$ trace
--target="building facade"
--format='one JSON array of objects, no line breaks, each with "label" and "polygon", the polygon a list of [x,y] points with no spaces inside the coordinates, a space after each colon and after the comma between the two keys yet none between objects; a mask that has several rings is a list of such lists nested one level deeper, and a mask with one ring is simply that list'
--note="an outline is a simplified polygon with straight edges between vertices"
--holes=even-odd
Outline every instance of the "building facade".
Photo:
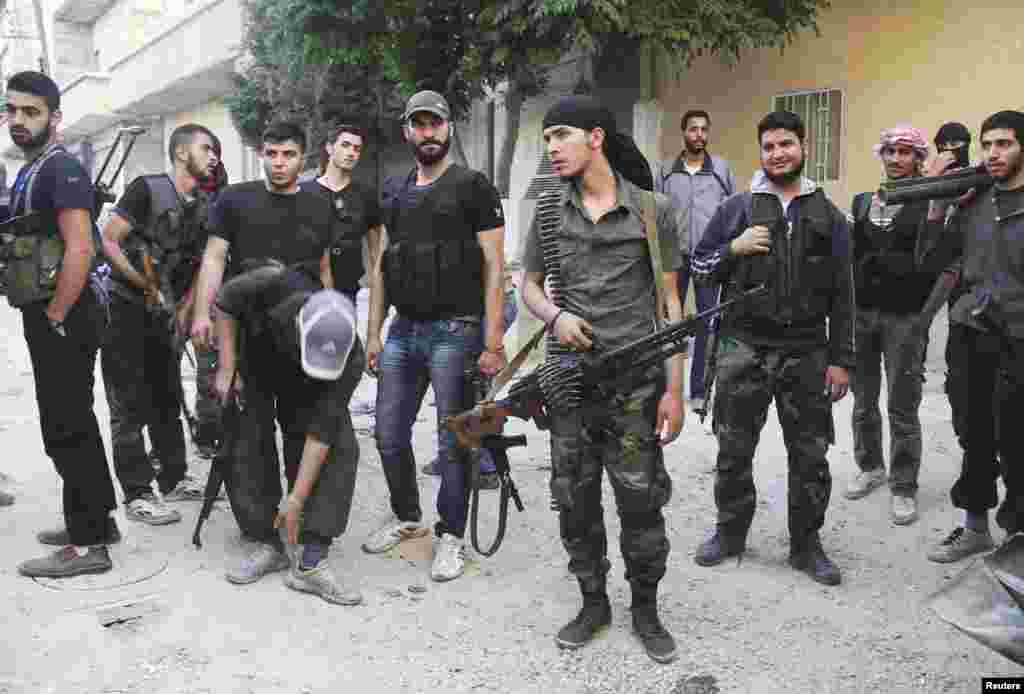
[{"label": "building facade", "polygon": [[[50,72],[62,90],[62,122],[60,128],[65,142],[96,175],[110,151],[119,131],[126,126],[142,126],[146,131],[138,137],[119,177],[111,182],[111,175],[130,138],[123,137],[103,180],[117,193],[135,176],[171,169],[166,149],[169,133],[180,124],[194,121],[210,128],[222,141],[223,159],[232,182],[259,176],[260,167],[254,153],[242,143],[223,101],[241,56],[244,20],[241,0],[60,0],[48,3],[42,2],[48,23]],[[16,166],[20,154],[5,130],[0,136],[0,152]]]}]

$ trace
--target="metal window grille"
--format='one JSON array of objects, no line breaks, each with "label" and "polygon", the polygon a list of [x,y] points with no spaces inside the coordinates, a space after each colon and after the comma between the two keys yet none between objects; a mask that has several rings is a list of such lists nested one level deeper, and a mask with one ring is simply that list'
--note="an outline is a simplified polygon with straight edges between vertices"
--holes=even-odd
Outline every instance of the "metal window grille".
[{"label": "metal window grille", "polygon": [[837,181],[840,177],[842,122],[842,92],[838,90],[819,90],[784,94],[773,97],[773,110],[786,110],[798,114],[805,123],[806,131],[806,149],[805,175],[818,182]]}]

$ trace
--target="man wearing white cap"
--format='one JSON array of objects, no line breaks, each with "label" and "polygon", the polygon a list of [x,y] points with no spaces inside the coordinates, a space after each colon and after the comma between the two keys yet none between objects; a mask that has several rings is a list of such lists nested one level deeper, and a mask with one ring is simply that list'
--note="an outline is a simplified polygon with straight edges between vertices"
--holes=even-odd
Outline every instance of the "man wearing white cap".
[{"label": "man wearing white cap", "polygon": [[[356,332],[356,311],[351,299],[333,289],[323,289],[306,273],[287,268],[279,262],[270,262],[243,273],[226,283],[217,297],[218,308],[245,326],[249,339],[272,342],[277,352],[299,367],[291,401],[295,407],[288,417],[306,434],[298,466],[285,466],[289,489],[285,510],[278,518],[286,523],[290,543],[303,545],[284,581],[292,589],[314,594],[333,604],[354,605],[362,601],[359,591],[336,575],[326,561],[331,542],[346,529],[353,498],[359,450],[348,407],[365,365],[364,353]],[[298,528],[300,514],[303,520],[301,533]],[[274,509],[266,508],[268,518]]]}]

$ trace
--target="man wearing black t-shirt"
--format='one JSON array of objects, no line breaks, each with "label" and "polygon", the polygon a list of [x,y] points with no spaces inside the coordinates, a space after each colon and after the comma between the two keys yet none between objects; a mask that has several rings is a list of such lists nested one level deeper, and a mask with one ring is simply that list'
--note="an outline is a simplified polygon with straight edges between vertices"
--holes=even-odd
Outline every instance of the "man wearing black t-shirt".
[{"label": "man wearing black t-shirt", "polygon": [[[305,424],[298,415],[302,409],[296,384],[302,383],[301,371],[268,340],[251,339],[246,331],[240,337],[236,320],[228,315],[219,315],[217,330],[220,343],[220,358],[214,389],[223,400],[232,389],[244,393],[245,404],[227,488],[231,506],[244,537],[256,543],[251,552],[238,565],[230,567],[225,575],[231,583],[252,583],[268,573],[288,568],[289,561],[273,523],[282,494],[273,420],[275,411],[283,436],[285,471],[290,484],[295,481],[305,437]],[[289,122],[270,126],[264,133],[262,151],[266,180],[248,182],[225,187],[212,208],[210,235],[200,270],[192,335],[201,347],[209,343],[212,330],[210,306],[227,269],[231,278],[255,262],[274,260],[305,273],[326,288],[333,288],[329,249],[335,212],[323,197],[299,190],[298,177],[307,143],[303,128]]]},{"label": "man wearing black t-shirt", "polygon": [[109,515],[116,503],[103,444],[93,407],[94,371],[102,320],[95,294],[87,283],[94,252],[91,215],[94,193],[87,171],[57,143],[57,126],[61,120],[59,88],[48,76],[37,72],[20,72],[7,82],[6,109],[11,139],[24,152],[26,161],[17,178],[11,196],[11,218],[4,226],[3,253],[8,262],[5,271],[8,303],[21,310],[24,334],[32,366],[44,448],[63,480],[63,511],[66,528],[38,534],[42,543],[61,545],[61,549],[45,557],[24,562],[17,568],[23,576],[56,578],[109,571],[112,567],[106,544],[117,541],[118,531]]},{"label": "man wearing black t-shirt", "polygon": [[362,248],[364,237],[367,243],[369,267],[375,267],[383,228],[377,190],[369,186],[352,180],[353,172],[360,159],[365,139],[361,129],[351,125],[342,125],[335,129],[325,146],[327,161],[320,177],[300,184],[300,189],[325,197],[331,203],[336,215],[335,232],[330,245],[331,267],[336,289],[350,297],[355,304],[360,280],[364,273]]},{"label": "man wearing black t-shirt", "polygon": [[[203,488],[199,481],[187,475],[187,452],[181,416],[180,354],[172,344],[169,316],[146,302],[146,292],[153,290],[144,274],[143,256],[165,258],[160,270],[177,280],[176,296],[164,297],[166,305],[184,304],[205,238],[205,194],[197,188],[200,179],[210,174],[217,163],[212,132],[200,125],[188,124],[176,128],[170,136],[168,154],[173,168],[172,175],[141,176],[132,181],[116,204],[103,231],[104,252],[112,267],[109,333],[100,357],[109,407],[115,471],[125,494],[126,517],[155,526],[181,521],[181,513],[166,506],[164,501],[201,500]],[[143,428],[147,428],[153,452],[160,462],[160,472],[156,476],[145,447]],[[151,486],[155,475],[162,498],[155,496]]]},{"label": "man wearing black t-shirt", "polygon": [[[403,119],[403,132],[415,155],[418,166],[407,176],[391,182],[383,198],[388,229],[377,270],[370,274],[372,281],[367,350],[369,371],[379,375],[376,440],[389,488],[393,516],[363,543],[364,552],[381,553],[397,545],[405,537],[423,534],[415,464],[409,454],[413,424],[422,399],[424,379],[431,381],[437,405],[441,486],[437,500],[436,549],[430,577],[440,582],[460,577],[464,570],[464,535],[468,503],[467,467],[451,433],[440,429],[441,418],[456,414],[463,406],[464,369],[475,360],[484,374],[494,375],[506,364],[503,349],[503,261],[504,219],[498,193],[482,174],[451,163],[448,155],[452,134],[449,105],[439,93],[424,90],[409,99]],[[391,324],[385,346],[381,346],[380,333],[388,305],[395,305],[398,315]],[[482,329],[484,350],[480,353]]]}]

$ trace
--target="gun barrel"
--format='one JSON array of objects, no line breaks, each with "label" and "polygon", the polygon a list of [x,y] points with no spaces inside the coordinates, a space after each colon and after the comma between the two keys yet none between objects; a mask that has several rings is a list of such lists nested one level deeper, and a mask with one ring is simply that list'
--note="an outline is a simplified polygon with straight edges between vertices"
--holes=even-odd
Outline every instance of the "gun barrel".
[{"label": "gun barrel", "polygon": [[883,204],[901,204],[915,201],[958,197],[972,188],[990,185],[993,180],[982,165],[934,177],[917,177],[883,182],[878,191],[878,195]]}]

